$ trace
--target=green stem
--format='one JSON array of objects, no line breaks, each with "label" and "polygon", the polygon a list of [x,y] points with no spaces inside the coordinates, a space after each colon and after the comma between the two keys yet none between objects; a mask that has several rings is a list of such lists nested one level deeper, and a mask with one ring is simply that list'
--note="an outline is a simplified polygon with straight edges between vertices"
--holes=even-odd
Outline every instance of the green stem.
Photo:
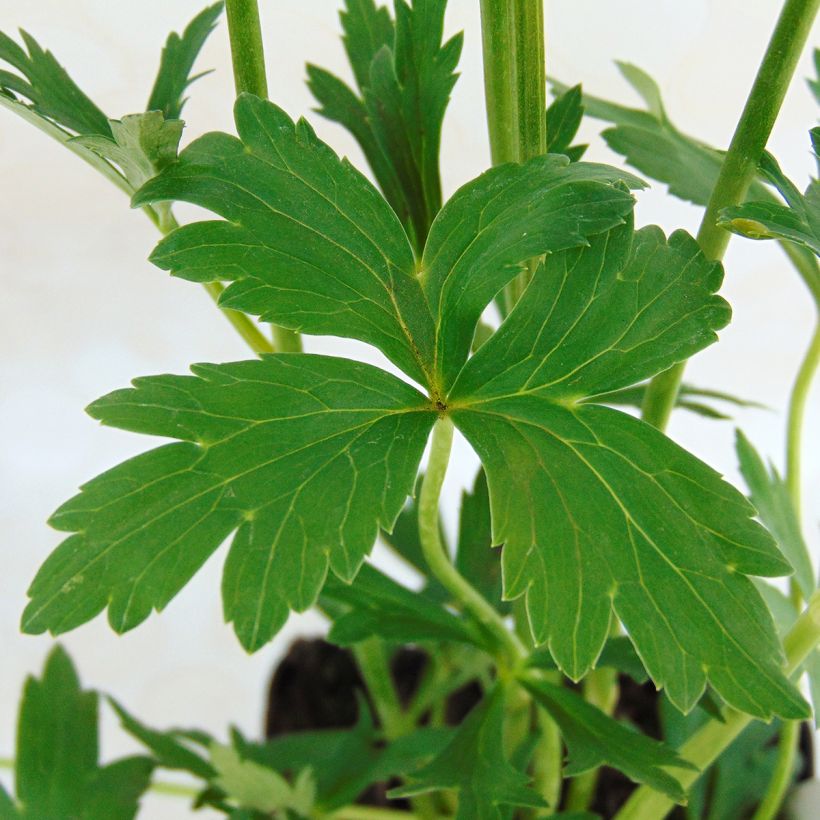
[{"label": "green stem", "polygon": [[[226,0],[226,10],[236,94],[249,93],[266,100],[268,93],[262,36],[257,0]],[[272,331],[275,349],[281,352],[298,352],[302,350],[301,336],[296,332],[274,325]]]},{"label": "green stem", "polygon": [[802,435],[806,405],[812,381],[820,363],[820,317],[819,315],[810,344],[799,369],[792,390],[789,403],[787,429],[786,461],[785,482],[799,522],[801,514],[801,453]]},{"label": "green stem", "polygon": [[[546,152],[547,143],[546,124],[546,81],[543,0],[480,0],[485,94],[492,163],[522,162]],[[518,275],[505,289],[505,305],[508,312],[524,291],[535,265],[533,261],[529,271]]]},{"label": "green stem", "polygon": [[256,0],[226,0],[226,11],[231,49],[232,62],[236,94],[250,93],[265,100],[268,95],[268,91],[261,29],[258,5]]},{"label": "green stem", "polygon": [[[697,238],[703,252],[709,259],[722,260],[731,234],[716,225],[718,214],[724,208],[742,202],[752,181],[801,54],[810,33],[820,0],[786,0],[776,25],[724,160],[700,227]],[[686,363],[681,363],[654,378],[646,396],[643,419],[664,430],[674,406]]]},{"label": "green stem", "polygon": [[770,782],[763,800],[753,815],[752,820],[773,820],[778,814],[783,800],[792,782],[797,756],[800,726],[799,721],[791,721],[784,724],[781,730],[778,747],[778,753],[772,778]]},{"label": "green stem", "polygon": [[394,686],[390,669],[389,659],[384,642],[378,638],[372,637],[354,645],[353,651],[380,720],[387,740],[394,740],[407,732],[407,722]]},{"label": "green stem", "polygon": [[505,664],[516,664],[526,656],[526,650],[520,642],[511,632],[500,615],[487,601],[454,567],[441,540],[439,526],[439,498],[449,459],[453,436],[453,423],[448,417],[442,417],[437,421],[433,431],[428,463],[419,497],[419,532],[423,554],[432,573],[463,607],[465,611],[479,622],[494,639]]},{"label": "green stem", "polygon": [[[725,709],[723,722],[713,718],[692,735],[679,749],[680,756],[694,764],[700,771],[676,770],[676,776],[685,790],[689,789],[701,775],[738,736],[753,719],[750,715],[731,709]],[[784,640],[787,661],[785,671],[790,678],[795,677],[805,660],[820,642],[820,590],[812,595],[806,609],[800,616]],[[645,785],[637,789],[615,817],[615,820],[663,820],[675,805],[670,798]]]}]

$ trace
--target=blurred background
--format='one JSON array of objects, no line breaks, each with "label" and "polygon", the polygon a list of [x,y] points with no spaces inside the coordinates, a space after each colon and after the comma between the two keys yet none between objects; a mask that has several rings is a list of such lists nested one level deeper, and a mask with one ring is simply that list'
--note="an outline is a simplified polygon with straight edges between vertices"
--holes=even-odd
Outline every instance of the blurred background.
[{"label": "blurred background", "polygon": [[[2,553],[0,579],[0,758],[13,754],[18,695],[26,674],[39,671],[53,639],[20,635],[18,625],[29,581],[61,537],[45,525],[46,517],[85,480],[151,445],[145,437],[103,428],[83,413],[85,404],[139,375],[185,372],[190,362],[246,359],[248,351],[199,286],[171,278],[145,261],[159,236],[141,213],[130,211],[123,195],[63,148],[5,110],[0,110],[0,350],[0,460]],[[728,143],[780,7],[776,0],[652,0],[550,0],[546,5],[548,73],[568,84],[582,82],[586,91],[633,106],[641,103],[613,66],[616,59],[636,63],[660,82],[670,118],[685,132],[722,148]],[[320,634],[325,626],[318,615],[293,616],[276,640],[249,658],[222,620],[218,586],[225,552],[220,549],[163,613],[122,638],[114,635],[102,617],[61,638],[77,663],[84,684],[112,694],[150,726],[197,726],[224,738],[231,723],[253,737],[260,734],[265,695],[272,668],[295,636]],[[771,408],[738,411],[735,419],[762,453],[783,469],[785,401],[812,327],[813,308],[804,287],[775,245],[733,238],[725,262],[727,273],[723,294],[734,307],[734,320],[715,345],[691,361],[686,380],[696,385],[732,392]],[[77,82],[111,117],[144,109],[167,33],[181,30],[205,0],[72,0],[0,1],[0,30],[12,34],[22,26],[55,54]],[[314,62],[348,78],[335,3],[327,0],[261,1],[271,98],[293,115],[307,115],[323,139],[364,169],[360,153],[346,131],[310,113],[314,102],[304,83],[304,62]],[[450,0],[447,32],[466,31],[460,74],[445,123],[442,150],[443,183],[447,195],[490,165],[484,115],[478,2]],[[190,88],[183,144],[211,129],[231,130],[232,79],[224,19],[204,48],[197,68],[216,70]],[[814,70],[807,50],[768,147],[802,189],[814,167],[806,131],[816,123],[818,109],[804,81]],[[732,422],[713,422],[678,410],[669,434],[738,484]],[[816,558],[820,546],[817,499],[820,492],[820,389],[814,389],[807,412],[804,475],[805,533]],[[638,222],[696,231],[701,211],[666,195],[663,185],[639,194]],[[445,521],[452,529],[460,488],[472,483],[478,460],[459,440],[445,490]],[[347,355],[387,366],[371,348],[345,340],[306,338],[306,350]],[[103,755],[110,758],[136,748],[107,713],[103,720]],[[157,819],[187,816],[181,800],[153,795],[146,798],[143,816]],[[597,136],[602,124],[587,120],[577,141],[591,142],[586,159],[621,163]],[[197,217],[194,208],[178,207],[181,221]]]}]

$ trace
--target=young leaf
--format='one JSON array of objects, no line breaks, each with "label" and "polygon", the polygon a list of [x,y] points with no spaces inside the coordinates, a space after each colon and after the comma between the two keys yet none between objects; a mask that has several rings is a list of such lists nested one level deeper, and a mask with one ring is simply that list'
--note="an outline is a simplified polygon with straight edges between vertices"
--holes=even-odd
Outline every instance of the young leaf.
[{"label": "young leaf", "polygon": [[729,306],[714,293],[721,281],[720,265],[705,260],[693,238],[679,231],[668,239],[654,226],[633,234],[629,224],[592,239],[588,248],[551,255],[500,330],[469,360],[447,400],[454,420],[481,457],[489,482],[495,544],[504,544],[502,559],[505,597],[525,595],[533,634],[538,643],[547,643],[560,668],[576,681],[592,667],[606,640],[613,608],[625,625],[650,676],[684,712],[693,708],[709,679],[727,702],[760,717],[804,715],[806,706],[780,669],[781,652],[766,608],[744,574],[777,575],[789,570],[768,533],[750,518],[754,511],[745,498],[708,467],[653,428],[616,410],[579,402],[592,395],[621,388],[662,370],[709,344],[729,318]]},{"label": "young leaf", "polygon": [[618,722],[567,688],[542,681],[524,679],[522,683],[541,707],[545,709],[561,729],[562,736],[568,747],[569,759],[564,769],[565,777],[576,776],[604,764],[614,767],[636,782],[647,784],[678,802],[684,802],[686,794],[674,776],[668,772],[668,768],[693,769],[693,765],[678,755],[673,749]]},{"label": "young leaf", "polygon": [[215,774],[213,767],[201,756],[191,749],[176,731],[161,732],[146,726],[125,710],[123,706],[113,699],[108,699],[120,719],[122,728],[147,747],[155,757],[157,765],[168,769],[186,771],[206,781],[211,780]]},{"label": "young leaf", "polygon": [[184,125],[181,120],[168,120],[158,111],[150,111],[143,114],[126,115],[120,120],[109,121],[112,138],[100,135],[83,135],[76,137],[74,141],[93,151],[118,167],[133,190],[138,189],[167,165],[176,159],[178,147]]},{"label": "young leaf", "polygon": [[571,144],[580,126],[584,111],[580,84],[557,96],[549,106],[546,113],[547,125],[547,152],[564,154],[573,161],[577,161],[582,157],[588,146]]},{"label": "young leaf", "polygon": [[328,637],[333,642],[343,646],[352,644],[376,635],[390,641],[405,643],[453,641],[484,646],[482,639],[470,623],[424,597],[402,586],[367,563],[361,569],[354,584],[349,585],[329,577],[322,595],[347,606],[347,613],[335,618]]},{"label": "young leaf", "polygon": [[239,752],[232,747],[214,743],[210,750],[211,764],[217,773],[214,784],[243,808],[283,817],[286,810],[292,810],[302,817],[309,817],[315,800],[315,786],[311,770],[303,769],[291,784],[277,771],[241,757]]},{"label": "young leaf", "polygon": [[[601,134],[610,148],[625,157],[626,162],[651,178],[667,184],[672,195],[702,206],[706,205],[716,182],[723,159],[723,153],[679,131],[668,118],[656,83],[644,72],[636,66],[619,62],[617,66],[624,77],[647,103],[647,110],[630,108],[585,94],[582,99],[585,115],[613,123],[613,127],[605,129]],[[753,199],[767,195],[765,186],[757,181],[752,184],[749,194]],[[569,87],[557,82],[552,82],[555,92],[565,93]]]},{"label": "young leaf", "polygon": [[291,608],[301,611],[314,603],[330,567],[341,579],[351,581],[376,538],[378,524],[389,528],[413,488],[416,471],[435,414],[417,391],[379,369],[347,360],[304,354],[281,354],[254,361],[193,367],[194,376],[162,376],[135,380],[133,388],[114,392],[92,404],[88,412],[110,426],[182,440],[133,458],[93,480],[52,516],[53,526],[73,533],[48,559],[33,582],[23,623],[26,632],[66,631],[90,619],[107,606],[110,623],[119,633],[135,627],[155,609],[162,609],[228,535],[236,531],[223,575],[223,610],[248,651],[259,649],[281,626]]},{"label": "young leaf", "polygon": [[458,543],[455,559],[457,569],[485,598],[502,611],[507,611],[509,607],[502,599],[502,586],[500,552],[492,548],[490,504],[485,472],[481,469],[476,476],[472,491],[462,493]]},{"label": "young leaf", "polygon": [[442,45],[443,25],[446,0],[415,0],[411,5],[401,0],[395,3],[396,21],[392,21],[386,8],[376,6],[373,0],[349,0],[340,15],[344,34],[343,41],[359,92],[355,92],[341,80],[321,68],[308,65],[309,86],[320,106],[319,113],[347,128],[358,142],[386,198],[401,220],[419,252],[423,246],[432,220],[441,206],[441,187],[439,169],[439,148],[443,118],[456,77],[454,70],[460,55],[462,40],[460,33]]},{"label": "young leaf", "polygon": [[411,796],[430,791],[455,788],[459,794],[457,820],[501,820],[500,806],[520,806],[540,808],[546,805],[538,793],[528,787],[531,778],[509,764],[503,750],[504,689],[497,685],[468,715],[444,750],[430,763],[410,775],[408,784],[392,791],[389,796]]},{"label": "young leaf", "polygon": [[606,166],[587,163],[571,163],[560,155],[542,155],[522,164],[506,164],[493,168],[458,190],[440,212],[432,226],[420,265],[420,279],[436,323],[435,364],[436,383],[448,389],[468,357],[478,318],[486,306],[499,290],[519,272],[522,264],[533,257],[587,244],[590,238],[626,221],[634,202],[624,183],[640,188],[643,183],[633,176]]},{"label": "young leaf", "polygon": [[805,599],[809,599],[815,588],[815,576],[808,548],[803,538],[800,526],[786,486],[773,464],[767,465],[741,430],[736,430],[736,452],[739,460],[741,473],[749,489],[751,502],[757,510],[762,521],[774,536],[784,554],[794,569],[796,580]]},{"label": "young leaf", "polygon": [[214,28],[223,8],[224,2],[218,2],[206,8],[191,20],[181,36],[173,31],[168,37],[162,52],[159,70],[145,111],[160,111],[166,120],[178,120],[186,100],[183,96],[189,85],[204,75],[190,76],[193,65],[203,45]]},{"label": "young leaf", "polygon": [[25,686],[19,715],[16,772],[16,791],[23,818],[83,818],[87,820],[130,820],[136,816],[140,797],[148,787],[154,764],[145,757],[125,758],[103,767],[98,765],[97,693],[82,690],[74,667],[63,649],[57,646],[49,656],[41,679],[29,678]]},{"label": "young leaf", "polygon": [[22,99],[37,114],[64,129],[80,134],[95,134],[110,137],[111,133],[107,117],[78,87],[50,51],[43,50],[34,38],[25,31],[20,31],[27,51],[5,34],[0,31],[0,60],[15,68],[19,74],[0,69],[0,96],[6,95],[14,100]]},{"label": "young leaf", "polygon": [[776,239],[789,241],[806,248],[816,255],[820,255],[820,182],[813,179],[803,194],[787,179],[774,158],[768,153],[761,162],[761,171],[775,186],[786,200],[786,204],[769,201],[750,201],[738,206],[725,208],[720,212],[718,224],[725,229],[752,239]]}]

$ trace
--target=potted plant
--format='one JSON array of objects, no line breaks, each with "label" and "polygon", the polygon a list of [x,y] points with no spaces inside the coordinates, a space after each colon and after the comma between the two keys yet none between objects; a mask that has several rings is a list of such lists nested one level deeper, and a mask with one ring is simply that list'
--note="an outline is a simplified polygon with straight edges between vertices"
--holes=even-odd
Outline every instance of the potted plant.
[{"label": "potted plant", "polygon": [[[171,440],[102,473],[56,511],[49,522],[66,535],[31,583],[23,632],[65,634],[103,613],[120,634],[167,606],[213,552],[229,540],[221,588],[223,615],[248,653],[267,645],[292,613],[318,607],[331,622],[327,641],[297,644],[273,676],[266,739],[149,727],[113,697],[108,702],[145,754],[99,764],[96,693],[82,690],[72,662],[59,645],[23,690],[13,793],[0,790],[0,817],[132,818],[146,789],[179,791],[154,775],[164,769],[188,772],[194,804],[236,818],[446,818],[614,817],[620,820],[778,816],[794,781],[811,769],[811,744],[803,724],[813,714],[800,680],[819,683],[820,595],[800,524],[800,458],[806,397],[820,357],[820,331],[815,333],[789,399],[785,477],[764,462],[742,431],[735,442],[748,497],[663,432],[674,407],[718,418],[738,398],[683,382],[686,359],[712,343],[730,318],[721,263],[731,233],[779,242],[816,303],[820,300],[820,193],[814,180],[804,192],[788,179],[765,146],[817,12],[818,0],[786,0],[730,145],[724,153],[688,136],[670,121],[653,79],[631,64],[620,68],[646,105],[629,109],[553,80],[548,103],[542,3],[481,0],[481,33],[492,166],[444,199],[438,162],[442,125],[456,76],[462,37],[444,37],[445,0],[396,0],[392,12],[370,0],[348,0],[340,17],[353,84],[310,64],[307,78],[320,115],[346,127],[366,157],[370,179],[269,98],[256,0],[226,0],[236,92],[234,133],[210,132],[180,149],[183,107],[198,53],[224,10],[221,2],[206,8],[167,42],[146,110],[110,119],[31,35],[0,36],[0,104],[58,140],[117,186],[163,235],[149,258],[163,271],[204,287],[251,350],[244,361],[193,365],[189,374],[142,377],[92,403],[87,412],[105,425]],[[635,194],[652,179],[705,209],[698,236],[635,224]],[[439,501],[457,428],[479,456],[482,467],[461,503],[457,544],[445,543]],[[304,353],[302,334],[352,338],[381,350],[392,371],[347,358]],[[609,123],[602,136],[631,168],[586,162],[575,136],[584,115]],[[423,579],[416,590],[368,558],[378,536]],[[211,216],[179,225],[172,206],[183,201],[208,210]],[[790,577],[788,595],[763,578]]]}]

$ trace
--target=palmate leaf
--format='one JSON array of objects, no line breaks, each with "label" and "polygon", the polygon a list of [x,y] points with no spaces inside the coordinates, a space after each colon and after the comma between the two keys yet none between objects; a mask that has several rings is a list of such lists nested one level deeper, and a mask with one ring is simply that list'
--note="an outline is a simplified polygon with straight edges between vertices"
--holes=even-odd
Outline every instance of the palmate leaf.
[{"label": "palmate leaf", "polygon": [[44,818],[81,818],[85,820],[130,820],[136,816],[140,798],[148,787],[153,769],[152,761],[144,757],[128,757],[101,767],[98,761],[98,706],[96,693],[82,690],[71,660],[62,648],[57,645],[47,660],[42,679],[28,678],[20,707],[16,767],[16,796],[20,807],[15,816],[37,820]]},{"label": "palmate leaf", "polygon": [[418,464],[435,414],[417,391],[376,368],[346,360],[301,354],[283,354],[235,364],[194,366],[194,376],[165,376],[136,380],[134,388],[115,392],[93,404],[88,411],[108,425],[182,440],[136,457],[98,477],[53,515],[53,526],[73,533],[48,559],[33,582],[23,622],[26,632],[62,632],[86,621],[107,606],[110,623],[119,633],[135,627],[154,609],[162,609],[229,534],[236,532],[224,570],[223,599],[226,619],[232,621],[241,643],[251,652],[266,642],[285,621],[289,608],[302,611],[315,601],[329,568],[342,579],[351,581],[376,538],[378,524],[388,529],[413,487]]},{"label": "palmate leaf", "polygon": [[542,808],[546,805],[538,793],[528,787],[530,779],[526,774],[513,767],[504,754],[503,734],[504,724],[504,689],[499,684],[469,714],[445,748],[427,765],[411,774],[407,785],[393,790],[390,796],[410,796],[434,790],[456,789],[459,794],[457,820],[501,820],[500,806],[520,806]]},{"label": "palmate leaf", "polygon": [[234,108],[240,140],[221,133],[208,134],[191,144],[174,164],[140,190],[133,201],[139,205],[182,199],[215,211],[226,221],[197,222],[173,232],[155,250],[152,261],[179,276],[196,281],[232,280],[221,299],[222,306],[242,310],[297,331],[351,337],[374,344],[410,376],[440,396],[466,359],[477,321],[484,307],[529,257],[586,243],[588,237],[622,222],[632,208],[632,197],[615,182],[641,183],[629,174],[599,165],[572,163],[562,156],[543,156],[523,165],[500,165],[459,189],[435,219],[421,262],[417,266],[408,238],[388,204],[360,173],[319,140],[304,119],[296,124],[277,106],[243,94]]},{"label": "palmate leaf", "polygon": [[505,324],[467,363],[448,400],[454,420],[480,455],[489,479],[494,543],[504,544],[502,560],[506,598],[525,595],[533,633],[538,643],[547,643],[560,669],[576,680],[592,667],[605,642],[613,609],[623,622],[650,676],[683,711],[693,708],[708,680],[728,702],[759,717],[805,715],[805,704],[779,670],[780,651],[769,614],[745,574],[774,575],[790,571],[767,532],[750,518],[754,508],[716,473],[647,424],[614,410],[580,401],[588,396],[624,387],[663,369],[710,343],[729,317],[728,305],[714,294],[722,277],[720,266],[705,259],[692,238],[680,231],[667,240],[656,227],[633,233],[628,224],[592,240],[588,248],[550,256]]},{"label": "palmate leaf", "polygon": [[670,747],[649,737],[644,736],[612,718],[571,690],[544,681],[525,679],[522,683],[540,706],[546,710],[561,729],[562,736],[568,747],[568,761],[564,769],[564,776],[572,777],[606,764],[618,769],[635,782],[647,784],[678,802],[685,801],[685,793],[677,780],[667,769],[695,769],[693,765],[681,757]]}]

